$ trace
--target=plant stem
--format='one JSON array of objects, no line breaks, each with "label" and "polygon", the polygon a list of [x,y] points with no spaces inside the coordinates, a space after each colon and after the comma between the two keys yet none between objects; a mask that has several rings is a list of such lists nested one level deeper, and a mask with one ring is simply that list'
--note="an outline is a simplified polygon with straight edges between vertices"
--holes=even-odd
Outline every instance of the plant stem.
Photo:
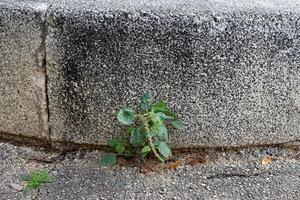
[{"label": "plant stem", "polygon": [[[147,134],[147,138],[150,148],[156,157],[160,162],[165,162],[163,158],[159,155],[155,148],[154,144],[153,143],[152,137],[148,135]],[[149,124],[147,118],[148,117],[141,117],[141,120],[145,128],[146,132],[146,133],[150,132]]]},{"label": "plant stem", "polygon": [[152,137],[147,137],[149,144],[151,150],[152,150],[154,154],[160,162],[165,162],[163,158],[160,156],[156,150],[152,140]]}]

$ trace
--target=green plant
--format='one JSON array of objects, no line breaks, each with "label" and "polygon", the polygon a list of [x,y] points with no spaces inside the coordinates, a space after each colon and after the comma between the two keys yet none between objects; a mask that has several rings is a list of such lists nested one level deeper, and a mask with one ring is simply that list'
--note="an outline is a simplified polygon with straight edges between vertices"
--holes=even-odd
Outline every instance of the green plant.
[{"label": "green plant", "polygon": [[119,111],[117,115],[117,119],[121,124],[129,126],[127,130],[127,134],[122,138],[114,139],[109,140],[108,145],[117,153],[111,153],[103,155],[101,159],[102,165],[111,165],[116,164],[118,155],[129,156],[136,156],[145,157],[152,152],[159,161],[163,162],[167,159],[172,156],[172,153],[169,141],[169,135],[167,127],[168,123],[177,129],[183,129],[183,123],[178,119],[176,114],[170,111],[165,102],[161,101],[152,105],[150,101],[151,96],[146,92],[141,99],[140,104],[140,112],[138,113],[129,108],[124,108]]},{"label": "green plant", "polygon": [[42,170],[44,171],[37,171],[31,172],[31,174],[27,176],[22,177],[22,179],[21,180],[26,182],[26,186],[24,190],[25,191],[29,191],[33,189],[37,189],[41,187],[41,185],[46,184],[44,183],[49,183],[53,181],[53,177],[52,177],[49,175],[47,170]]}]

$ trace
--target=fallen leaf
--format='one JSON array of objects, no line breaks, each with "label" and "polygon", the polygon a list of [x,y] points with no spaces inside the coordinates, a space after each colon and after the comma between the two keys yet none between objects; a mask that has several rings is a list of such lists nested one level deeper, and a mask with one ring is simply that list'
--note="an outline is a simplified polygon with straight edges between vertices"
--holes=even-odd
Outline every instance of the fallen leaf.
[{"label": "fallen leaf", "polygon": [[206,162],[205,159],[199,157],[197,158],[192,158],[187,161],[187,165],[188,164],[192,166],[199,165],[197,164],[202,164]]},{"label": "fallen leaf", "polygon": [[169,169],[172,170],[176,170],[178,166],[179,166],[183,163],[182,162],[181,160],[178,160],[174,162],[169,165]]},{"label": "fallen leaf", "polygon": [[267,156],[261,160],[261,164],[263,165],[267,165],[271,163],[273,159],[272,158],[271,156]]}]

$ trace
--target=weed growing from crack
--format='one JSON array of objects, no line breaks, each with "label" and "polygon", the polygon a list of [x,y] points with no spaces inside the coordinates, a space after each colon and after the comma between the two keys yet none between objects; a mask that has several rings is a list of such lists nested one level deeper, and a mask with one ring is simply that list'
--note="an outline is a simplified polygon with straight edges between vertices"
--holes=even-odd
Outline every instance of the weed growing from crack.
[{"label": "weed growing from crack", "polygon": [[22,177],[21,180],[26,182],[26,186],[24,190],[22,191],[29,191],[35,189],[39,189],[43,184],[52,182],[54,178],[49,175],[47,170],[42,170],[44,171],[37,171],[31,172],[31,174],[27,176]]},{"label": "weed growing from crack", "polygon": [[128,126],[127,133],[124,137],[109,140],[108,144],[116,153],[112,153],[104,154],[101,159],[101,164],[105,166],[117,164],[117,156],[133,157],[131,156],[145,157],[152,152],[159,161],[164,162],[173,155],[172,153],[169,141],[169,133],[166,125],[171,124],[176,129],[183,129],[183,123],[178,119],[176,114],[169,109],[165,102],[161,101],[153,104],[150,102],[151,96],[146,92],[141,99],[140,104],[140,112],[138,113],[129,108],[124,108],[119,111],[117,115],[118,121],[122,124]]}]

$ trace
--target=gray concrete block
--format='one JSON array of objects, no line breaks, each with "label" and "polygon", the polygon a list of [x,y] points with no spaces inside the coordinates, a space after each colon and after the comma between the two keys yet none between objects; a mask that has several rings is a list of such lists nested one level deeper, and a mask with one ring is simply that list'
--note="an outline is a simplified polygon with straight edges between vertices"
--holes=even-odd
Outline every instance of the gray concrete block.
[{"label": "gray concrete block", "polygon": [[45,50],[43,42],[44,22],[44,15],[49,4],[29,1],[0,1],[0,134],[15,134],[38,138],[48,138],[48,119],[45,86],[46,82],[45,69]]},{"label": "gray concrete block", "polygon": [[300,10],[298,1],[274,1],[268,0],[261,3],[257,1],[180,1],[176,0],[160,1],[123,1],[77,1],[71,4],[67,1],[53,4],[49,12],[49,34],[47,38],[47,69],[49,77],[49,96],[50,124],[53,140],[103,144],[114,135],[120,134],[121,129],[116,120],[115,114],[121,107],[135,105],[144,91],[151,91],[157,100],[165,100],[182,118],[186,126],[184,131],[172,133],[172,143],[179,147],[204,146],[236,146],[280,143],[300,139]]}]

